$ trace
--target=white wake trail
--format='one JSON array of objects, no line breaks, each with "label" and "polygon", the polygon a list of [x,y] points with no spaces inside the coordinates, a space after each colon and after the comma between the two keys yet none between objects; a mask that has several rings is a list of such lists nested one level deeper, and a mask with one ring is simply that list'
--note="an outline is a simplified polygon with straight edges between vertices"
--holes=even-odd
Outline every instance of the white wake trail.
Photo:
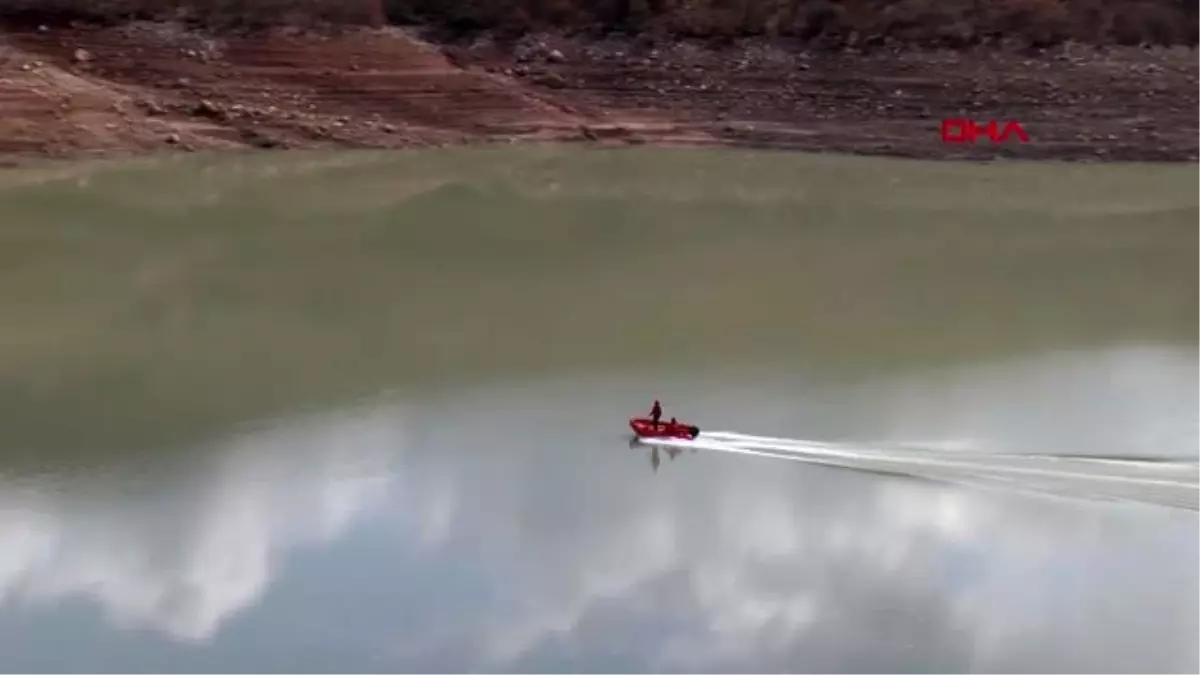
[{"label": "white wake trail", "polygon": [[809,440],[752,435],[729,431],[704,432],[695,440],[642,438],[646,445],[769,457],[859,470],[935,479],[1028,489],[1068,496],[1130,500],[1200,511],[1200,467],[1197,463],[1137,459],[988,453],[887,446],[863,447]]}]

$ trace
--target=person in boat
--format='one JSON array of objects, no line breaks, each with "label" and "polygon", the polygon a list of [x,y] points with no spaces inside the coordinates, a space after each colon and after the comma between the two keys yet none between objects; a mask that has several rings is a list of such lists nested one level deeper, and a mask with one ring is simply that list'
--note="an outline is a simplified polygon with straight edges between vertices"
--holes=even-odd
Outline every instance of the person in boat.
[{"label": "person in boat", "polygon": [[651,421],[657,426],[659,424],[662,413],[661,403],[656,399],[653,404],[650,414]]}]

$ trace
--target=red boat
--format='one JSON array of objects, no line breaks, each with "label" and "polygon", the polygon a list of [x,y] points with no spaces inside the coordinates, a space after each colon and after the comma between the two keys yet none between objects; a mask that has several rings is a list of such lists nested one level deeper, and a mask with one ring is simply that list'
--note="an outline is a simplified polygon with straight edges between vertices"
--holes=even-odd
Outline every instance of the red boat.
[{"label": "red boat", "polygon": [[629,425],[638,437],[665,438],[676,438],[690,440],[694,439],[700,434],[700,429],[696,426],[678,422],[660,421],[656,424],[651,418],[632,418]]}]

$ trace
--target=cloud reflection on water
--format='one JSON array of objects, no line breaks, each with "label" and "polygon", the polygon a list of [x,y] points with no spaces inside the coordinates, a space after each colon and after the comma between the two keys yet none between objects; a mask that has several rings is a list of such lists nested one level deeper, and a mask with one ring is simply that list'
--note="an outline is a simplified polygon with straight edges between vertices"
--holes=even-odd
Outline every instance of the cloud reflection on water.
[{"label": "cloud reflection on water", "polygon": [[182,640],[202,642],[213,637],[223,621],[257,603],[289,550],[301,544],[328,542],[342,532],[360,512],[382,501],[387,489],[387,458],[404,437],[394,410],[381,417],[322,420],[247,435],[211,450],[218,462],[205,473],[163,485],[155,494],[121,494],[129,486],[103,477],[92,477],[87,484],[64,484],[46,492],[4,485],[0,490],[0,609],[7,603],[47,604],[82,595],[98,603],[118,626],[151,627]]},{"label": "cloud reflection on water", "polygon": [[[259,429],[212,450],[213,466],[150,488],[113,484],[0,488],[0,616],[11,623],[31,608],[61,606],[67,598],[87,597],[118,627],[146,627],[221,656],[217,664],[231,670],[319,670],[332,652],[343,670],[525,670],[994,671],[998,670],[1187,671],[1197,668],[1196,514],[1142,506],[1060,501],[759,460],[685,453],[656,474],[612,432],[640,384],[596,381],[463,391],[437,404],[386,405]],[[885,386],[848,403],[838,419],[848,430],[895,423],[899,389]],[[972,432],[970,414],[1027,394],[1021,386],[982,387],[994,374],[961,376],[959,389],[979,388],[954,409],[955,431]],[[697,410],[735,407],[771,418],[798,401],[771,395],[747,399],[736,402],[691,396]],[[1074,386],[1090,380],[1045,363],[1011,370]],[[21,663],[56,664],[54,652],[12,644],[27,651]],[[177,652],[172,663],[187,665],[198,652]],[[1094,414],[1120,402],[1101,394]],[[243,634],[257,637],[253,644],[231,647]],[[1168,386],[1156,389],[1165,401],[1179,392]]]}]

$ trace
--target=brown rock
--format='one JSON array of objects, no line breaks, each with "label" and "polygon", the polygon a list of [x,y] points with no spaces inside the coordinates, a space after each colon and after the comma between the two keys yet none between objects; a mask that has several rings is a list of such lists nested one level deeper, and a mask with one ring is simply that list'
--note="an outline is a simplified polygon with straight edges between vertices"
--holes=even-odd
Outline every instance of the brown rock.
[{"label": "brown rock", "polygon": [[223,117],[224,113],[218,106],[209,100],[206,99],[199,102],[194,109],[194,114],[201,116],[213,118]]},{"label": "brown rock", "polygon": [[535,78],[534,83],[554,89],[559,89],[564,88],[567,84],[563,77],[562,77],[556,73],[543,73]]},{"label": "brown rock", "polygon": [[92,61],[94,57],[88,50],[81,48],[76,48],[73,53],[73,61],[76,63],[84,63]]}]

